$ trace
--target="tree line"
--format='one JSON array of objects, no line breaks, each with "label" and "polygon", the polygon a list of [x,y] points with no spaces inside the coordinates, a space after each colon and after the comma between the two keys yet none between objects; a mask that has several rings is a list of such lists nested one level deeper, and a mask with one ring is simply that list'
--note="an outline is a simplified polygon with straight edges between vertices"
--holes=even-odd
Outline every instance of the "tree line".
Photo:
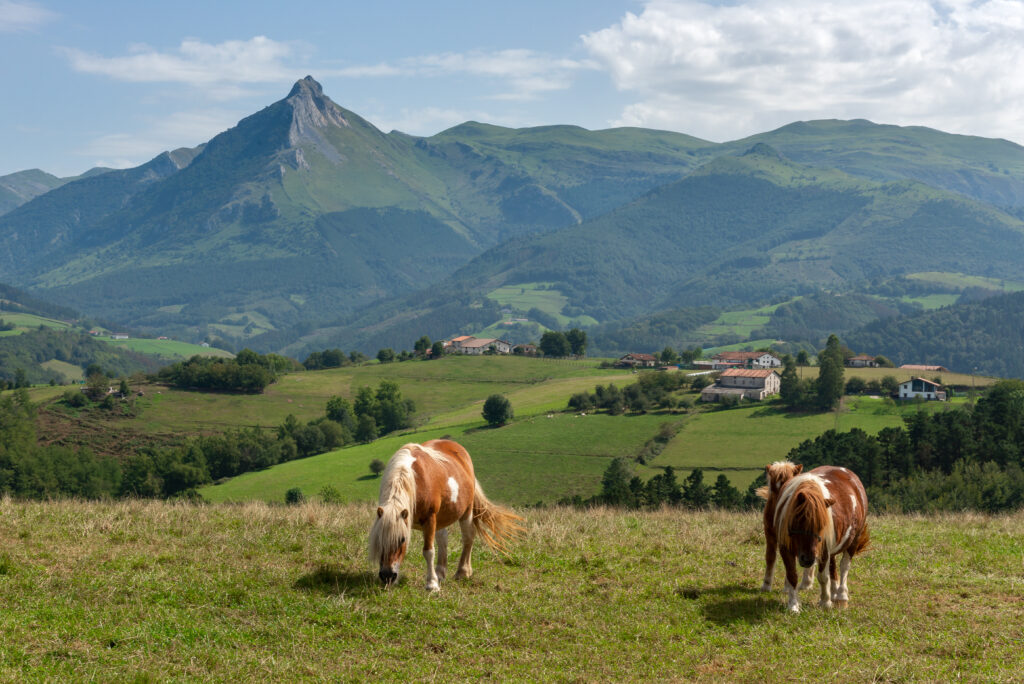
[{"label": "tree line", "polygon": [[[173,447],[145,447],[121,459],[88,450],[38,444],[35,422],[36,410],[24,388],[0,395],[0,494],[37,499],[66,496],[89,498],[156,497],[196,497],[196,487],[254,470],[313,455],[356,442],[369,442],[386,433],[411,426],[415,405],[404,397],[396,384],[383,380],[377,388],[359,388],[353,402],[340,397],[331,397],[322,416],[303,424],[290,414],[277,429],[243,428],[216,435],[197,436]],[[73,392],[64,399],[78,401],[84,392]]]},{"label": "tree line", "polygon": [[991,512],[1016,509],[1024,505],[1024,381],[1005,380],[996,384],[972,407],[952,409],[930,414],[920,411],[906,418],[904,427],[887,427],[874,436],[856,428],[846,432],[829,431],[812,440],[806,440],[790,452],[789,460],[804,464],[805,470],[824,464],[844,466],[856,472],[864,483],[874,506],[892,510],[926,512],[971,509]]}]

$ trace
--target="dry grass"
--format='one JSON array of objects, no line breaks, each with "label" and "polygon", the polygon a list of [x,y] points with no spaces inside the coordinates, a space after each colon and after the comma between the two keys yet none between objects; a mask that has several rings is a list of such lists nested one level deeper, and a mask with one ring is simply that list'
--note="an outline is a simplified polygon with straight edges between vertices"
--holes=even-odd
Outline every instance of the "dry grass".
[{"label": "dry grass", "polygon": [[[261,504],[198,506],[152,502],[83,503],[75,502],[28,503],[0,500],[0,635],[0,680],[17,680],[314,680],[723,681],[748,680],[1018,681],[1024,662],[1018,639],[1024,628],[1024,515],[879,516],[872,519],[873,549],[853,563],[850,609],[825,613],[815,607],[816,589],[804,593],[805,611],[796,617],[785,613],[781,588],[769,595],[758,592],[764,556],[759,514],[550,509],[526,511],[528,535],[507,559],[477,548],[472,580],[445,583],[435,596],[423,591],[423,558],[414,551],[396,588],[381,590],[366,560],[365,543],[373,508],[369,504],[281,506]],[[454,562],[458,547],[456,532],[450,548]]]}]

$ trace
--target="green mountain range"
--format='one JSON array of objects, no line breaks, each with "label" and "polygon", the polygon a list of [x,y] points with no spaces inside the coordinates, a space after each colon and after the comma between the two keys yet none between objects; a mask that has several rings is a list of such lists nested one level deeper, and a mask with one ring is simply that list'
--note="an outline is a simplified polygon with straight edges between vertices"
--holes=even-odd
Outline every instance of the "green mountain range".
[{"label": "green mountain range", "polygon": [[325,347],[407,347],[423,333],[435,338],[492,327],[513,308],[494,293],[516,287],[545,295],[557,322],[608,325],[663,311],[742,308],[824,291],[852,291],[886,278],[926,271],[1014,279],[1024,253],[1024,148],[1007,141],[951,135],[925,128],[884,126],[861,120],[801,122],[739,141],[717,144],[677,133],[631,128],[592,131],[570,126],[509,129],[471,121],[425,139],[380,129],[325,97],[318,82],[307,76],[285,97],[197,148],[165,153],[137,168],[92,175],[52,188],[0,216],[0,280],[93,315],[151,332],[294,353]]}]

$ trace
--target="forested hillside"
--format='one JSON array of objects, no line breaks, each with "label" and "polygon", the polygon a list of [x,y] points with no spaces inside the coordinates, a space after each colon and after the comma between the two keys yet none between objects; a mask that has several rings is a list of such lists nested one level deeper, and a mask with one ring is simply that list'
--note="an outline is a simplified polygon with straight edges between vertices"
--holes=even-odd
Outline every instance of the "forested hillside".
[{"label": "forested hillside", "polygon": [[1024,292],[986,298],[980,302],[962,303],[936,310],[875,322],[846,334],[844,340],[851,348],[868,353],[885,355],[897,364],[912,363],[942,365],[961,372],[974,372],[1005,377],[1024,378]]}]

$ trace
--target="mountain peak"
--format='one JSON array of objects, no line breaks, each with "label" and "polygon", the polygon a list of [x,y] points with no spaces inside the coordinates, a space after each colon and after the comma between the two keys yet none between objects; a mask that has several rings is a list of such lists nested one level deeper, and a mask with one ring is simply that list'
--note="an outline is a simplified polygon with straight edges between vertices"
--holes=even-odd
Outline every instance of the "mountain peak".
[{"label": "mountain peak", "polygon": [[322,86],[309,75],[295,83],[286,100],[293,108],[292,122],[289,134],[289,143],[293,148],[302,143],[312,143],[323,151],[334,161],[340,161],[340,156],[330,143],[325,139],[318,129],[335,126],[348,128],[350,125],[341,108],[323,94]]},{"label": "mountain peak", "polygon": [[288,96],[290,98],[307,93],[315,97],[323,97],[323,92],[322,87],[311,75],[307,75],[306,77],[297,81],[294,85]]}]

